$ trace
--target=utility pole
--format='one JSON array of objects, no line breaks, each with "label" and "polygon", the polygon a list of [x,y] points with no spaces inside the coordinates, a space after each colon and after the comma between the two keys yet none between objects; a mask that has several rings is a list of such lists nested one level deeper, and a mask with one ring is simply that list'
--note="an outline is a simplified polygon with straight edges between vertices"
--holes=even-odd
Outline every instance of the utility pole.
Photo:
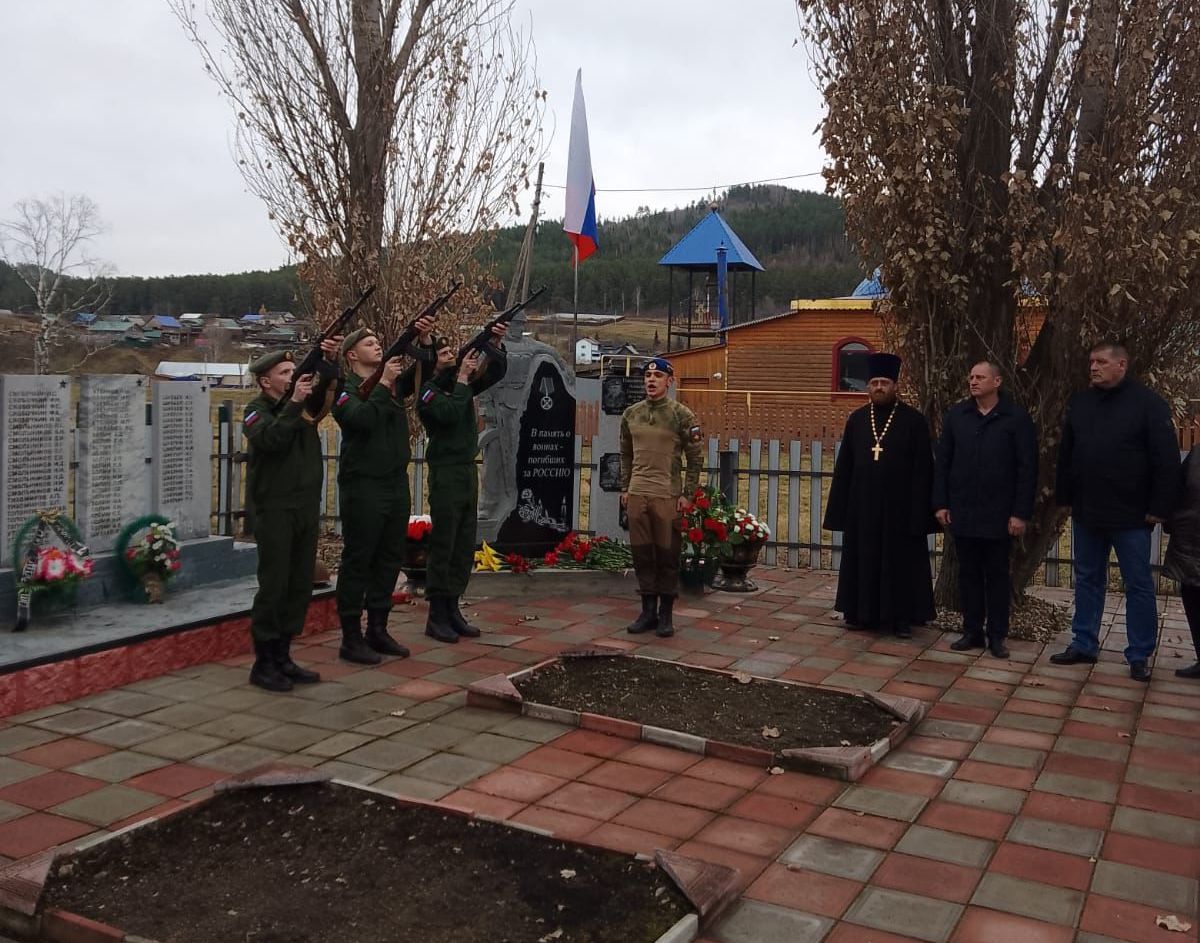
[{"label": "utility pole", "polygon": [[[505,303],[507,308],[528,297],[535,237],[539,214],[544,168],[544,163],[539,163],[534,198],[531,210],[531,217],[521,246],[513,276],[510,282]],[[518,338],[524,333],[524,325],[526,314],[523,310],[513,321],[518,330],[514,332]]]}]

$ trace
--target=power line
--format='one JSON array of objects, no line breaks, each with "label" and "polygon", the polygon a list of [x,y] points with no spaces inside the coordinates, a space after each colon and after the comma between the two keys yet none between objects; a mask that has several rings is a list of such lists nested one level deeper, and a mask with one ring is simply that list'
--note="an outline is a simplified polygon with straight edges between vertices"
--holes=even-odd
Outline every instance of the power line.
[{"label": "power line", "polygon": [[[649,193],[668,192],[694,192],[727,189],[737,186],[748,186],[767,183],[821,176],[822,172],[818,171],[734,183],[710,185],[697,187],[630,188],[597,188],[597,193],[636,193],[645,192]],[[543,183],[544,188],[565,189],[565,185]]]}]

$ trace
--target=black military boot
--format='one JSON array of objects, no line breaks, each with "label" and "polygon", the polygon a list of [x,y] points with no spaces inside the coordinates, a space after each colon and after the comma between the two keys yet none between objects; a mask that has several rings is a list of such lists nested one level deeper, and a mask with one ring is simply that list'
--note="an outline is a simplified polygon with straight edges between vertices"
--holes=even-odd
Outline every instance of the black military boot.
[{"label": "black military boot", "polygon": [[425,635],[438,641],[449,643],[455,643],[459,642],[459,636],[450,623],[447,610],[450,597],[440,596],[428,596],[429,611],[425,629]]},{"label": "black military boot", "polygon": [[303,668],[293,661],[290,654],[292,637],[286,637],[273,642],[276,658],[276,662],[281,673],[294,684],[309,684],[318,683],[321,679],[317,672]]},{"label": "black military boot", "polygon": [[368,647],[379,654],[403,658],[410,655],[409,649],[397,642],[387,631],[387,624],[390,610],[384,609],[367,609],[367,625],[365,635],[365,642]]},{"label": "black military boot", "polygon": [[254,647],[256,659],[251,669],[249,679],[251,684],[272,692],[287,692],[292,690],[293,686],[292,682],[281,672],[274,649],[275,642],[254,640]]},{"label": "black military boot", "polygon": [[674,595],[660,594],[658,598],[659,602],[657,625],[655,632],[656,636],[666,638],[674,635],[673,620],[673,606],[675,599]]},{"label": "black military boot", "polygon": [[342,643],[339,649],[339,657],[346,661],[358,664],[369,665],[379,664],[382,660],[381,656],[369,648],[364,640],[361,625],[361,615],[341,614]]},{"label": "black military boot", "polygon": [[463,637],[475,638],[479,637],[481,633],[479,629],[467,621],[461,612],[459,601],[462,597],[446,597],[446,612],[449,623],[456,633]]},{"label": "black military boot", "polygon": [[656,629],[658,625],[659,619],[656,608],[658,598],[656,594],[643,594],[641,595],[642,603],[642,611],[632,624],[627,627],[626,631],[631,634],[641,634]]}]

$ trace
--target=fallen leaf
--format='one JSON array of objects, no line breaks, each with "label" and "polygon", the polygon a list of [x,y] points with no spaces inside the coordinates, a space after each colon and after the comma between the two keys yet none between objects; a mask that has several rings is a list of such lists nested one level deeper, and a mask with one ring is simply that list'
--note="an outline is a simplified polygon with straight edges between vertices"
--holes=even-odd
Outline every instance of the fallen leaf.
[{"label": "fallen leaf", "polygon": [[765,738],[774,739],[779,738],[780,732],[777,727],[764,726],[761,735]]},{"label": "fallen leaf", "polygon": [[539,938],[539,943],[550,943],[561,938],[563,934],[562,929],[558,929]]},{"label": "fallen leaf", "polygon": [[777,635],[770,635],[769,637],[768,635],[768,640],[773,641],[778,641],[782,638],[781,637]]},{"label": "fallen leaf", "polygon": [[519,623],[524,622],[530,622],[539,620],[539,616],[535,615],[521,615],[518,620]]},{"label": "fallen leaf", "polygon": [[1111,707],[1105,706],[1100,707],[1103,711],[1107,711],[1111,712]]},{"label": "fallen leaf", "polygon": [[1119,738],[1123,738],[1127,739],[1131,738],[1131,734],[1124,732],[1118,732],[1117,735]]},{"label": "fallen leaf", "polygon": [[577,873],[574,869],[562,869],[560,872],[560,877],[568,880],[575,877]]},{"label": "fallen leaf", "polygon": [[785,772],[783,768],[778,766],[774,766],[768,769],[769,775],[781,775]]},{"label": "fallen leaf", "polygon": [[739,671],[733,673],[732,677],[741,684],[747,684],[751,682],[752,676],[748,673]]},{"label": "fallen leaf", "polygon": [[843,746],[847,746],[845,747],[851,746],[851,742],[848,740],[844,739],[840,741],[840,745]]},{"label": "fallen leaf", "polygon": [[1156,918],[1156,924],[1160,927],[1175,932],[1186,932],[1192,928],[1191,924],[1181,920],[1176,915],[1158,915]]},{"label": "fallen leaf", "polygon": [[855,810],[854,815],[858,817],[862,817],[865,816],[865,812],[861,811],[856,811]]},{"label": "fallen leaf", "polygon": [[1045,683],[1040,681],[1034,680],[1026,681],[1026,685],[1032,687],[1046,687]]},{"label": "fallen leaf", "polygon": [[400,717],[404,716],[406,712],[403,708],[399,710],[391,711],[391,716]]}]

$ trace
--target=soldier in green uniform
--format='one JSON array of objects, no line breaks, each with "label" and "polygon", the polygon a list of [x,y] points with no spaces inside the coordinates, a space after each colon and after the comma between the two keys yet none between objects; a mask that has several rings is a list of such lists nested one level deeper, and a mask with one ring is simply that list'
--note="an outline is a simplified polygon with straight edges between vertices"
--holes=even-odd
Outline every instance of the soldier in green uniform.
[{"label": "soldier in green uniform", "polygon": [[319,527],[319,509],[323,475],[322,448],[316,425],[328,412],[334,398],[339,373],[336,360],[340,336],[321,343],[325,357],[316,373],[298,377],[291,398],[282,403],[296,366],[291,352],[281,351],[265,354],[249,366],[261,392],[244,410],[244,433],[248,441],[248,490],[255,511],[254,530],[258,552],[258,587],[251,610],[251,630],[256,658],[250,673],[250,682],[269,691],[290,691],[295,683],[316,683],[320,676],[293,663],[290,653],[291,640],[302,632],[311,595]]},{"label": "soldier in green uniform", "polygon": [[[392,596],[403,561],[411,503],[408,478],[411,449],[405,398],[416,394],[419,385],[417,363],[402,371],[402,357],[391,358],[383,365],[382,378],[364,399],[359,390],[364,380],[372,375],[381,363],[385,351],[374,331],[364,327],[349,334],[341,345],[348,367],[343,392],[337,397],[332,413],[342,432],[338,477],[343,546],[337,585],[337,605],[342,633],[339,657],[358,664],[379,664],[382,655],[408,657],[409,650],[389,636],[387,624],[392,605]],[[432,375],[432,332],[434,317],[417,321],[419,344],[429,350],[430,361],[422,361],[422,381]],[[365,639],[361,623],[364,607],[367,614]]]},{"label": "soldier in green uniform", "polygon": [[426,580],[429,611],[425,634],[441,642],[456,643],[460,636],[478,637],[481,631],[467,622],[460,611],[460,600],[467,587],[473,562],[477,525],[478,474],[475,460],[479,450],[477,417],[472,399],[502,379],[508,366],[502,342],[507,330],[504,324],[493,327],[493,337],[485,359],[474,351],[456,366],[457,354],[448,341],[438,341],[437,375],[423,385],[416,409],[429,437],[426,458],[429,468],[430,513],[432,523]]},{"label": "soldier in green uniform", "polygon": [[[621,505],[627,509],[632,556],[642,601],[642,612],[626,631],[637,635],[654,629],[659,637],[673,636],[673,606],[678,584],[681,537],[677,522],[698,484],[703,461],[700,428],[691,410],[667,396],[674,381],[673,367],[667,359],[658,357],[647,362],[644,375],[646,399],[624,410],[620,431]],[[686,455],[686,480],[681,488],[682,456]]]}]

